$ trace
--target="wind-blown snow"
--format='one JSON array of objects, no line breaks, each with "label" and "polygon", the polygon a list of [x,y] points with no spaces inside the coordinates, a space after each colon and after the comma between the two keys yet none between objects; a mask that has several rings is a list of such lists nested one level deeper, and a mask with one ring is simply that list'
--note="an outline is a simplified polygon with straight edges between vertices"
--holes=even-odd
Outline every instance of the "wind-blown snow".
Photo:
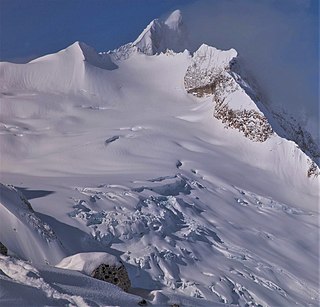
[{"label": "wind-blown snow", "polygon": [[[294,143],[274,133],[263,142],[254,142],[234,129],[225,129],[223,123],[213,116],[215,104],[211,95],[199,98],[187,93],[185,86],[185,74],[189,72],[191,88],[209,82],[222,70],[228,69],[236,54],[235,50],[223,51],[204,45],[192,56],[187,51],[180,53],[162,52],[172,48],[171,41],[182,23],[180,12],[174,12],[166,21],[155,20],[132,45],[121,48],[115,53],[98,54],[90,47],[78,42],[56,54],[46,56],[23,65],[0,63],[0,100],[1,181],[17,187],[1,186],[1,213],[0,241],[21,259],[0,257],[1,302],[18,304],[23,300],[35,306],[55,304],[135,306],[144,297],[150,305],[169,306],[175,303],[181,306],[218,306],[225,303],[243,306],[265,306],[318,305],[318,220],[319,178],[307,176],[310,159]],[[93,263],[100,262],[97,252],[109,253],[121,259],[127,269],[133,286],[132,295],[121,292],[118,288],[71,270],[70,264],[59,264],[65,269],[42,265],[47,262],[55,265],[64,257],[87,252]],[[263,112],[240,85],[246,84],[239,74],[228,72],[237,86],[229,96],[230,106],[241,110],[248,108]],[[23,190],[35,212],[27,208],[17,189]],[[157,40],[160,28],[169,30]],[[138,48],[138,43],[150,50],[144,53]],[[54,235],[55,240],[48,240],[47,232]],[[20,291],[16,300],[12,291]],[[153,49],[156,42],[160,42],[159,49]],[[208,79],[199,78],[205,72]]]}]

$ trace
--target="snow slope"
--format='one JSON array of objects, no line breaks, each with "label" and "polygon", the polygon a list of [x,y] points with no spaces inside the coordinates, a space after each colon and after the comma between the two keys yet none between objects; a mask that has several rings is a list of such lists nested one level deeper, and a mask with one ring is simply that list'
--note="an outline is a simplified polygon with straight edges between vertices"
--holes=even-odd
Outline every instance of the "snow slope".
[{"label": "snow slope", "polygon": [[[233,110],[253,110],[266,117],[264,111],[239,84],[245,84],[240,75],[233,74],[229,69],[236,56],[236,50],[223,51],[204,45],[193,55],[186,51],[178,53],[165,50],[184,46],[181,42],[172,41],[180,30],[182,20],[179,12],[174,12],[166,21],[153,21],[136,41],[113,52],[98,54],[90,47],[78,42],[60,52],[23,64],[0,63],[0,102],[1,182],[15,187],[1,186],[1,216],[6,222],[0,226],[0,241],[8,245],[9,250],[23,259],[1,257],[1,302],[19,305],[22,299],[35,305],[84,304],[134,306],[141,295],[150,305],[167,306],[176,302],[183,306],[213,306],[227,303],[242,306],[266,306],[319,305],[319,259],[319,177],[307,177],[310,159],[297,145],[274,132],[262,141],[255,142],[233,127],[226,126],[214,113],[217,103],[214,91],[198,97],[186,91],[213,83],[221,72],[231,77],[232,91],[222,82],[220,92]],[[56,264],[64,257],[82,252],[106,252],[121,258],[128,271],[134,295],[125,294],[112,285],[97,281],[80,273],[47,266],[42,263]],[[24,218],[28,213],[41,227],[54,232],[56,240],[49,242]],[[22,191],[35,212],[28,212],[16,189]],[[13,294],[16,288],[21,295],[15,298]]]},{"label": "snow slope", "polygon": [[29,202],[14,188],[0,184],[0,214],[1,218],[0,233],[0,240],[7,248],[15,253],[18,257],[29,260],[34,263],[38,264],[42,264],[46,263],[55,264],[65,256],[65,254],[61,243],[58,239],[53,231],[48,224],[42,222],[35,214]]}]

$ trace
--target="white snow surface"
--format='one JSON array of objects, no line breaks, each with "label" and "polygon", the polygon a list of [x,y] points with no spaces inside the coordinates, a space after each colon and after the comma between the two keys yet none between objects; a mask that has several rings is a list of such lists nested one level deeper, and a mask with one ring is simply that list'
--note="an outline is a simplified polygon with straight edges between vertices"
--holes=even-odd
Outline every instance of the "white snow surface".
[{"label": "white snow surface", "polygon": [[172,12],[169,17],[165,20],[157,19],[153,20],[144,30],[140,35],[132,44],[138,50],[148,55],[152,55],[164,52],[168,49],[173,50],[176,52],[180,52],[187,48],[187,33],[185,28],[183,22],[180,10],[175,10],[177,11]]},{"label": "white snow surface", "polygon": [[[319,306],[319,178],[307,177],[309,159],[294,143],[274,134],[264,143],[250,141],[236,130],[228,129],[213,116],[214,104],[211,97],[197,98],[185,91],[184,78],[187,68],[195,62],[209,73],[227,67],[236,54],[236,50],[222,51],[203,45],[193,57],[187,52],[178,53],[170,52],[148,52],[131,51],[122,59],[111,54],[97,54],[90,46],[77,42],[66,49],[25,64],[0,63],[0,152],[1,174],[0,239],[16,257],[0,256],[0,306],[29,305],[120,306],[136,306],[143,296],[151,306],[168,306],[175,303],[181,306],[217,306],[228,304],[239,306]],[[132,286],[131,294],[124,293],[119,288],[70,269],[77,267],[84,271],[86,261],[99,262],[103,252],[121,259],[128,271]],[[175,32],[182,21],[178,11],[164,21],[154,21],[138,39],[145,47],[158,22]],[[240,108],[259,108],[238,86],[229,98]],[[79,253],[87,253],[85,257],[67,258],[58,267],[52,267],[64,258]],[[18,190],[22,191],[35,211],[29,209]]]},{"label": "white snow surface", "polygon": [[111,266],[121,265],[120,264],[116,257],[110,254],[102,252],[91,252],[89,253],[80,253],[64,258],[62,261],[55,265],[58,268],[60,268],[80,271],[90,276],[94,270],[102,264],[107,264]]},{"label": "white snow surface", "polygon": [[150,22],[134,42],[129,43],[117,49],[103,54],[110,55],[112,60],[127,59],[133,52],[139,52],[148,55],[154,55],[167,52],[168,50],[176,52],[182,52],[188,48],[189,43],[188,38],[188,32],[184,24],[180,10],[176,10],[169,15],[167,19],[156,19]]},{"label": "white snow surface", "polygon": [[135,295],[126,293],[116,286],[112,284],[92,278],[77,271],[60,269],[50,266],[39,266],[36,268],[24,261],[14,258],[5,257],[0,255],[0,272],[1,306],[78,306],[82,307],[97,306],[137,306],[141,298]]},{"label": "white snow surface", "polygon": [[32,210],[26,199],[14,188],[0,184],[0,214],[1,218],[0,231],[0,241],[12,252],[23,259],[29,260],[36,264],[41,264],[48,263],[55,264],[66,255],[61,243],[50,226],[39,219]]}]

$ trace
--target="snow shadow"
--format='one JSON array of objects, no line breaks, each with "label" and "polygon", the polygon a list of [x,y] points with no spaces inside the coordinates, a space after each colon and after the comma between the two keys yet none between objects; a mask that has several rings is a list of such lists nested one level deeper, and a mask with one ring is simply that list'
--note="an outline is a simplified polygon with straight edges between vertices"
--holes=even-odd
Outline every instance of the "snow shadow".
[{"label": "snow shadow", "polygon": [[35,215],[48,224],[52,228],[59,239],[62,243],[64,248],[68,255],[71,255],[82,252],[105,252],[119,257],[123,252],[117,250],[101,244],[101,243],[95,240],[88,234],[77,228],[67,224],[63,223],[48,215],[37,212],[36,211]]},{"label": "snow shadow", "polygon": [[56,192],[53,191],[41,190],[29,190],[29,188],[21,187],[19,187],[15,186],[15,188],[23,194],[27,199],[28,200],[45,197]]}]

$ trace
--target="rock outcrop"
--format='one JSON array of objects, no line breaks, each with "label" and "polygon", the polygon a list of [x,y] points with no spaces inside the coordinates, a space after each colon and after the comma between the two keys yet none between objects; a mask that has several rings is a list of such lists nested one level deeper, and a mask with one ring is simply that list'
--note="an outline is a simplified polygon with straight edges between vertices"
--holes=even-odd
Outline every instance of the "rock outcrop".
[{"label": "rock outcrop", "polygon": [[226,128],[233,128],[238,130],[243,133],[245,137],[246,137],[253,141],[260,142],[264,142],[272,135],[273,131],[270,125],[265,117],[260,113],[256,111],[252,110],[234,110],[230,109],[227,105],[219,105],[221,106],[216,105],[214,115],[218,119],[219,119],[224,123]]},{"label": "rock outcrop", "polygon": [[109,282],[118,286],[125,291],[128,291],[131,286],[131,283],[126,269],[123,263],[114,256],[107,253],[101,252],[90,252],[86,253],[80,253],[64,258],[56,267],[67,269],[76,270],[97,279]]},{"label": "rock outcrop", "polygon": [[202,97],[206,95],[210,95],[213,94],[218,84],[224,81],[223,77],[226,75],[223,73],[228,71],[230,67],[230,63],[237,55],[236,51],[233,49],[226,51],[219,50],[213,47],[208,46],[204,44],[194,53],[192,59],[192,63],[187,69],[186,73],[184,77],[184,86],[187,92],[193,94],[198,97]]},{"label": "rock outcrop", "polygon": [[120,264],[118,265],[101,264],[92,272],[91,276],[96,279],[103,280],[116,285],[123,289],[123,290],[127,292],[131,286],[131,283],[126,269],[122,263],[120,261]]},{"label": "rock outcrop", "polygon": [[0,242],[0,254],[4,255],[5,256],[9,255],[8,254],[8,250],[6,246]]},{"label": "rock outcrop", "polygon": [[309,162],[310,165],[307,172],[307,176],[310,178],[311,177],[318,177],[320,174],[320,170],[318,166],[315,162],[310,159]]},{"label": "rock outcrop", "polygon": [[222,121],[226,128],[233,128],[243,133],[243,135],[253,141],[260,142],[264,142],[273,134],[273,130],[267,119],[239,84],[240,76],[231,71],[231,66],[237,54],[235,50],[222,51],[206,45],[202,45],[195,53],[192,60],[192,64],[187,69],[184,79],[184,85],[187,92],[199,97],[208,96],[212,96],[214,104],[214,117]]}]

